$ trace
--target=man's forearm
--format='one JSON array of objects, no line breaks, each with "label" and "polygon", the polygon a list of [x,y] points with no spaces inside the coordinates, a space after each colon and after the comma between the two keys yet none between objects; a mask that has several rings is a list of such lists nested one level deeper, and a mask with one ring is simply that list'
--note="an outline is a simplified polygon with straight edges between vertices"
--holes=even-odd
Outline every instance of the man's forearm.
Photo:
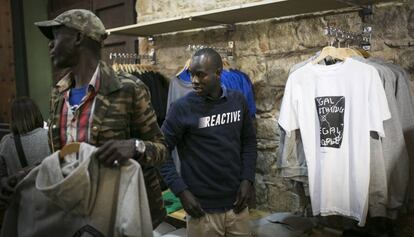
[{"label": "man's forearm", "polygon": [[167,159],[168,154],[166,145],[164,137],[160,134],[155,136],[154,137],[154,138],[150,140],[144,141],[145,145],[145,152],[143,156],[139,161],[142,165],[157,167],[161,166]]},{"label": "man's forearm", "polygon": [[160,172],[164,180],[167,185],[175,195],[177,195],[182,192],[188,188],[178,173],[172,158],[170,156],[165,163],[160,167]]}]

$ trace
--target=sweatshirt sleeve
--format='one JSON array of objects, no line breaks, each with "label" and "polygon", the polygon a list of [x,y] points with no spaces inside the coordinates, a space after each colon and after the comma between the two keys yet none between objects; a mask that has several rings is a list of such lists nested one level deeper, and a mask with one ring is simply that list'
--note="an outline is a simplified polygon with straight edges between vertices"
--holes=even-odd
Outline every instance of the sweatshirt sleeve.
[{"label": "sweatshirt sleeve", "polygon": [[[179,106],[172,104],[161,128],[162,131],[166,140],[168,151],[169,149],[169,155],[171,152],[177,144],[182,138],[184,133],[184,127],[180,120]],[[165,182],[174,194],[178,194],[188,188],[178,173],[176,169],[175,165],[170,154],[166,162],[160,167],[160,172]]]},{"label": "sweatshirt sleeve", "polygon": [[241,140],[242,144],[241,149],[242,169],[241,180],[248,180],[254,183],[255,178],[255,174],[257,155],[257,145],[256,134],[252,119],[249,111],[247,103],[244,97],[242,98],[244,110],[243,115],[243,126],[241,134]]}]

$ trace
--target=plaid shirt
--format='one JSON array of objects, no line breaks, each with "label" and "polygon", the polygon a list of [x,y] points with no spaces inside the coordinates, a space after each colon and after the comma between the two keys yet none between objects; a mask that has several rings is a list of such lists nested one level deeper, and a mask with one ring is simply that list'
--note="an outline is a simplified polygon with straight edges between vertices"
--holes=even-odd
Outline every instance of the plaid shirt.
[{"label": "plaid shirt", "polygon": [[65,101],[62,108],[60,123],[61,144],[64,145],[67,143],[76,142],[90,142],[90,134],[94,109],[96,92],[99,90],[100,81],[99,76],[99,64],[89,84],[88,88],[88,92],[82,99],[78,107],[72,107],[69,102],[70,90],[67,90],[64,94],[64,99]]}]

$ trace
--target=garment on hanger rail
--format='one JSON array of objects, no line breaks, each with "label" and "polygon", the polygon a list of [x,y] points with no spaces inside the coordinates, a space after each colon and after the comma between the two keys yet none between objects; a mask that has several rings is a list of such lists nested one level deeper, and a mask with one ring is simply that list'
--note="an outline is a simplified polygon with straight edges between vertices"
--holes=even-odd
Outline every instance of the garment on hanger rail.
[{"label": "garment on hanger rail", "polygon": [[[168,117],[168,112],[170,107],[173,102],[182,97],[193,90],[191,82],[186,81],[182,80],[177,77],[173,77],[170,82],[168,94],[167,111],[167,115]],[[180,160],[178,154],[177,148],[176,147],[171,151],[171,156],[174,162],[176,169],[179,174],[181,174],[181,169]]]},{"label": "garment on hanger rail", "polygon": [[[369,202],[369,215],[372,217],[381,216],[396,219],[401,212],[404,212],[407,194],[407,190],[409,182],[408,177],[413,178],[413,175],[409,175],[409,164],[413,165],[408,156],[413,145],[414,111],[413,97],[409,87],[409,83],[406,72],[399,66],[388,63],[381,59],[371,58],[365,59],[361,57],[353,57],[357,60],[373,66],[377,69],[381,78],[385,91],[391,114],[391,119],[384,122],[384,129],[387,136],[380,141],[371,137],[371,170]],[[292,172],[306,168],[306,162],[299,163],[294,160],[302,161],[303,153],[289,154],[294,143],[291,138],[285,137],[282,130],[280,139],[281,139],[279,150],[280,157],[278,161],[282,177],[288,178],[292,176]],[[314,60],[315,56],[306,61],[298,63],[291,68],[291,72],[303,66],[308,61]],[[412,196],[409,203],[413,203],[414,199]],[[296,149],[300,152],[300,146]],[[409,194],[413,195],[413,191]]]},{"label": "garment on hanger rail", "polygon": [[157,122],[160,127],[165,119],[167,108],[168,91],[169,87],[169,83],[168,79],[164,77],[161,73],[152,71],[149,71],[140,73],[138,72],[133,72],[132,74],[142,81],[148,87],[151,97],[151,102],[157,117]]},{"label": "garment on hanger rail", "polygon": [[313,215],[342,215],[350,217],[359,221],[359,225],[364,225],[368,207],[368,194],[370,174],[370,131],[376,131],[381,137],[385,136],[383,125],[383,121],[389,119],[390,115],[387,102],[380,78],[375,68],[350,58],[342,62],[328,66],[309,63],[290,75],[286,86],[279,118],[279,123],[289,136],[292,131],[300,129],[308,170],[309,186]]},{"label": "garment on hanger rail", "polygon": [[169,83],[168,79],[158,72],[154,65],[138,64],[123,64],[113,63],[112,67],[116,73],[123,73],[132,74],[143,82],[148,88],[149,92],[151,96],[151,103],[154,109],[155,113],[157,117],[157,122],[160,127],[165,119],[167,108],[167,102]]}]

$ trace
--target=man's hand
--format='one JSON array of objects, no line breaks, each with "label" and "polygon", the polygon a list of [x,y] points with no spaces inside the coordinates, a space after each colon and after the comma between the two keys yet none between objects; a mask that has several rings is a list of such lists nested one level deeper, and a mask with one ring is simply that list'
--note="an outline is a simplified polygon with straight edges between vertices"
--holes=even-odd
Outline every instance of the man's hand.
[{"label": "man's hand", "polygon": [[252,186],[251,182],[247,180],[243,180],[240,185],[237,195],[237,198],[234,204],[234,206],[233,211],[237,214],[244,210],[247,206],[250,199],[251,198]]},{"label": "man's hand", "polygon": [[201,207],[199,203],[194,196],[189,190],[185,190],[178,195],[180,199],[184,209],[191,217],[195,218],[199,218],[205,215],[205,214]]},{"label": "man's hand", "polygon": [[101,162],[106,166],[113,166],[117,163],[121,164],[125,164],[129,159],[134,157],[135,151],[134,139],[130,139],[128,140],[110,140],[108,141],[100,147],[98,149],[95,154],[97,159]]}]

